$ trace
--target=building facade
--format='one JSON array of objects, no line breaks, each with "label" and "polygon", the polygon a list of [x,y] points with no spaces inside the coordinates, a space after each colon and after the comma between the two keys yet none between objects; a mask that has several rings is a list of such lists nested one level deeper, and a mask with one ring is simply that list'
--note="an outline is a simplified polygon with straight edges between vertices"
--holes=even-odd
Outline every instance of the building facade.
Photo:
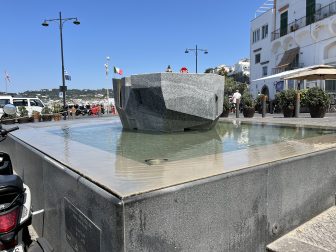
[{"label": "building facade", "polygon": [[228,75],[228,76],[236,74],[241,74],[243,75],[250,76],[250,60],[245,58],[240,60],[231,67],[229,72]]},{"label": "building facade", "polygon": [[300,81],[284,81],[283,78],[291,70],[317,65],[327,64],[336,66],[336,0],[274,0],[272,7],[251,21],[250,60],[251,58],[250,91],[255,98],[259,92],[268,95],[270,99],[274,99],[275,93],[287,88],[300,89],[318,86],[331,94],[336,95],[336,80]]}]

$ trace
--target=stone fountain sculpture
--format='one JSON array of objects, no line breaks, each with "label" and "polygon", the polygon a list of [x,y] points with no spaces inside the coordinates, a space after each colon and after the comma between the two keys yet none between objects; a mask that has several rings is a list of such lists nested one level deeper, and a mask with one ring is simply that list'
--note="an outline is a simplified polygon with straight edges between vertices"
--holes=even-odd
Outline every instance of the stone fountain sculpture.
[{"label": "stone fountain sculpture", "polygon": [[155,73],[147,74],[134,75],[120,79],[113,79],[113,85],[115,105],[121,120],[124,129],[133,130],[168,132],[173,132],[189,130],[206,130],[212,128],[216,123],[223,110],[224,82],[224,77],[216,74]]}]

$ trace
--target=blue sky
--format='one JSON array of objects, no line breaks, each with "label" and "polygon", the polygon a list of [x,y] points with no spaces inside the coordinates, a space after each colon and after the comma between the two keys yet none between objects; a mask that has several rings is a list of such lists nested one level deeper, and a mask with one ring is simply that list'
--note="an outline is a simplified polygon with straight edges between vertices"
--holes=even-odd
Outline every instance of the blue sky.
[{"label": "blue sky", "polygon": [[[167,1],[159,0],[125,0],[121,1],[109,0],[67,0],[47,1],[33,0],[29,1],[9,0],[1,0],[0,31],[0,68],[1,74],[0,91],[5,91],[4,70],[9,73],[11,80],[8,92],[16,92],[46,88],[57,88],[61,83],[61,59],[58,23],[52,23],[47,27],[40,26],[44,19],[58,18],[58,12],[62,11],[62,17],[78,17],[81,23],[78,27],[71,22],[65,22],[63,33],[65,67],[72,76],[72,81],[67,82],[68,88],[89,88],[93,89],[111,87],[111,79],[106,81],[104,67],[106,56],[110,56],[110,69],[114,65],[122,69],[125,76],[134,74],[164,71],[169,63],[175,72],[185,65],[191,73],[195,71],[195,57],[193,53],[185,54],[185,48],[194,48],[196,44],[201,48],[208,49],[209,55],[199,54],[198,72],[203,72],[206,68],[216,66],[220,64],[233,64],[241,58],[249,56],[249,40],[250,22],[254,17],[255,11],[265,0],[230,0],[171,0]],[[110,70],[109,79],[113,77]]]}]

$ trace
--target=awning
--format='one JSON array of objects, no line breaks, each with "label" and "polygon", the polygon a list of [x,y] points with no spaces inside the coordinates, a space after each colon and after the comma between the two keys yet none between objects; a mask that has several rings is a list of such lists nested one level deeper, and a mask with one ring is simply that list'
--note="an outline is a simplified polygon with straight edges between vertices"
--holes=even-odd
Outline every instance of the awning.
[{"label": "awning", "polygon": [[296,56],[299,52],[300,48],[298,47],[292,49],[285,51],[285,52],[280,62],[277,67],[280,68],[280,67],[284,67],[289,65],[295,60]]},{"label": "awning", "polygon": [[304,67],[306,68],[303,68],[292,70],[285,71],[277,74],[272,75],[257,79],[253,80],[252,81],[252,82],[266,80],[272,79],[274,78],[283,79],[288,76],[292,74],[294,74],[306,69],[308,69],[308,67]]},{"label": "awning", "polygon": [[319,66],[314,66],[307,68],[309,69],[302,70],[296,73],[293,73],[289,75],[284,78],[286,80],[310,80],[327,80],[336,79],[336,68],[332,66],[326,65],[317,65]]}]

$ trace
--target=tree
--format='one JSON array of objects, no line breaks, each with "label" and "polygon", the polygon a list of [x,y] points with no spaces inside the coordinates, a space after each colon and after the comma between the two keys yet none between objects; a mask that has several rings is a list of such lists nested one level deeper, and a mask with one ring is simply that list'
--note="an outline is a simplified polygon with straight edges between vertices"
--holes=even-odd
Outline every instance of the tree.
[{"label": "tree", "polygon": [[214,68],[207,68],[205,71],[205,73],[214,73]]},{"label": "tree", "polygon": [[236,82],[233,77],[226,77],[224,92],[225,95],[231,95],[237,90],[239,90],[240,93],[243,94],[248,91],[248,85],[245,83]]}]

